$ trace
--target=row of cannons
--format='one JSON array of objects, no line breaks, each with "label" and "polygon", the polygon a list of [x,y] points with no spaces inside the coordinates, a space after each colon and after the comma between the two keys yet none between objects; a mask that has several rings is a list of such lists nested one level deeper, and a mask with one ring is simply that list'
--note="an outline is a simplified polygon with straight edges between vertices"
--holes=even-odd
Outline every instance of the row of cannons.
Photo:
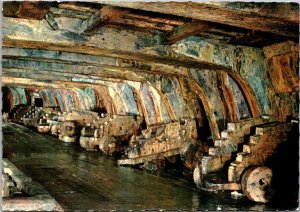
[{"label": "row of cannons", "polygon": [[[266,203],[272,198],[269,194],[272,187],[273,168],[278,164],[268,164],[274,157],[281,144],[287,142],[291,130],[298,127],[298,121],[284,122],[278,122],[275,117],[252,118],[235,123],[228,123],[227,129],[221,132],[220,138],[215,139],[212,146],[204,142],[199,142],[195,120],[186,118],[173,122],[145,127],[143,123],[143,117],[137,116],[122,116],[113,114],[100,114],[93,112],[81,111],[63,112],[50,108],[32,108],[25,110],[20,108],[14,112],[14,119],[28,126],[36,127],[39,132],[52,134],[65,142],[79,142],[80,146],[90,151],[99,150],[106,154],[121,153],[122,158],[118,160],[118,165],[138,165],[151,170],[157,170],[160,163],[166,160],[171,163],[176,163],[179,155],[180,163],[193,172],[193,178],[196,185],[203,190],[209,191],[230,190],[235,197],[246,196],[251,200]],[[211,180],[209,174],[223,171],[227,172],[226,179]]]},{"label": "row of cannons", "polygon": [[145,127],[144,121],[144,117],[140,116],[136,116],[98,113],[90,111],[80,111],[76,110],[69,112],[62,112],[55,108],[48,108],[24,106],[14,110],[10,117],[12,121],[17,122],[29,127],[34,127],[41,133],[45,133],[57,136],[59,140],[66,142],[78,142],[81,147],[89,151],[99,150],[104,153],[110,155],[116,153],[121,153],[124,157],[117,162],[121,165],[127,165],[148,164],[150,161],[159,160],[177,155],[185,149],[186,144],[193,140],[197,140],[197,132],[195,120],[186,118],[174,122]]},{"label": "row of cannons", "polygon": [[133,134],[136,134],[139,129],[143,119],[139,116],[129,116],[98,113],[90,111],[82,111],[74,110],[70,112],[62,112],[56,109],[50,108],[41,108],[33,107],[20,118],[21,123],[29,127],[35,127],[39,132],[53,135],[58,137],[58,139],[64,142],[79,142],[81,147],[87,149],[85,150],[93,151],[98,148],[106,154],[111,154],[122,151],[123,147],[123,143],[129,140]]}]

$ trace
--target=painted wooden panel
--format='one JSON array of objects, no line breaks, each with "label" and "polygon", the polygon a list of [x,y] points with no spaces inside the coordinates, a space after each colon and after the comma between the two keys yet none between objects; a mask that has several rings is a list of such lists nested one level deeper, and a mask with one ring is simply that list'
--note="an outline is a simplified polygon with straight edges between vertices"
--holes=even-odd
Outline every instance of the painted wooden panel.
[{"label": "painted wooden panel", "polygon": [[249,111],[249,108],[246,101],[244,96],[242,92],[238,86],[233,79],[229,76],[228,77],[228,85],[232,91],[232,92],[234,96],[235,102],[234,102],[238,113],[239,119],[251,117],[251,115]]},{"label": "painted wooden panel", "polygon": [[299,63],[299,55],[292,53],[288,54],[287,54],[275,56],[270,59],[268,59],[268,63],[270,70],[270,75],[271,81],[276,91],[281,93],[288,92],[299,91],[299,80],[297,64]]},{"label": "painted wooden panel", "polygon": [[27,104],[27,100],[24,88],[18,87],[8,87],[12,94],[14,105],[14,106],[22,104],[26,105]]},{"label": "painted wooden panel", "polygon": [[224,103],[221,98],[220,95],[218,88],[217,79],[217,74],[215,71],[207,70],[203,70],[199,71],[195,70],[191,70],[192,75],[194,78],[199,84],[203,89],[209,101],[209,103],[214,107],[212,107],[214,115],[216,116],[219,129],[225,129],[226,123],[225,116]]},{"label": "painted wooden panel", "polygon": [[91,104],[91,109],[94,109],[96,106],[96,95],[94,89],[90,88],[91,87],[86,87],[84,90],[85,94],[86,94],[89,101],[90,106]]},{"label": "painted wooden panel", "polygon": [[54,94],[52,89],[42,89],[44,90],[40,90],[39,93],[43,100],[43,105],[46,107],[57,107],[57,102],[56,102]]},{"label": "painted wooden panel", "polygon": [[19,95],[20,100],[21,104],[25,104],[26,105],[27,104],[27,100],[25,92],[25,89],[23,88],[17,87],[15,88]]},{"label": "painted wooden panel", "polygon": [[118,83],[117,87],[120,92],[124,102],[125,103],[128,110],[127,113],[129,115],[139,115],[136,102],[134,98],[133,93],[129,85],[121,83]]},{"label": "painted wooden panel", "polygon": [[179,83],[177,78],[163,77],[161,77],[160,80],[160,84],[162,93],[167,97],[178,119],[184,117],[188,114],[186,109],[186,105],[181,92]]},{"label": "painted wooden panel", "polygon": [[149,89],[147,84],[143,83],[145,84],[142,84],[140,90],[147,113],[147,114],[149,121],[150,124],[154,124],[158,123],[157,116],[157,114],[155,112],[155,107],[152,98],[151,98]]},{"label": "painted wooden panel", "polygon": [[187,56],[199,59],[199,60],[225,66],[232,69],[247,81],[251,88],[254,92],[259,104],[260,109],[262,114],[268,114],[272,113],[271,109],[270,98],[268,95],[268,90],[271,86],[270,78],[269,80],[268,75],[268,70],[265,64],[264,59],[264,55],[262,49],[224,44],[217,42],[210,41],[206,39],[194,36],[188,38],[183,40],[172,46],[175,52],[183,54]]},{"label": "painted wooden panel", "polygon": [[120,115],[126,115],[127,111],[127,108],[122,99],[120,95],[116,90],[111,87],[108,88],[109,94],[112,98],[115,106],[116,108],[116,113]]}]

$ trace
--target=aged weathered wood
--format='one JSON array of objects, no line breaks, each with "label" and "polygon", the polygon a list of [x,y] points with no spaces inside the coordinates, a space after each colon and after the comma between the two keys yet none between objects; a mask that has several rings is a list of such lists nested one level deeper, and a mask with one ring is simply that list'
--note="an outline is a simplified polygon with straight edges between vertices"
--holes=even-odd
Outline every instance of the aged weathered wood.
[{"label": "aged weathered wood", "polygon": [[263,16],[280,18],[284,20],[296,22],[300,21],[299,20],[299,14],[296,9],[299,9],[299,5],[296,3],[273,2],[272,3],[271,5],[269,2],[247,2],[246,4],[243,2],[203,2],[204,4],[216,6],[221,8],[237,10],[258,14]]},{"label": "aged weathered wood", "polygon": [[266,167],[252,167],[248,169],[247,169],[242,176],[241,182],[243,193],[251,200],[258,202],[266,203],[266,202],[270,201],[270,194],[272,175],[272,171],[270,168]]},{"label": "aged weathered wood", "polygon": [[205,92],[204,92],[202,87],[192,78],[189,81],[191,87],[199,97],[200,98],[204,108],[210,127],[213,137],[214,138],[219,138],[220,136],[220,134],[217,123],[216,118],[213,112],[212,107],[206,96]]},{"label": "aged weathered wood", "polygon": [[286,93],[297,92],[299,89],[298,62],[299,64],[299,44],[295,42],[291,41],[287,41],[285,42],[279,43],[264,47],[263,49],[266,58],[265,61],[269,67],[269,73],[272,84],[275,89],[277,93]]},{"label": "aged weathered wood", "polygon": [[188,18],[192,18],[197,20],[201,20],[208,21],[246,28],[248,29],[274,33],[280,35],[292,37],[297,38],[299,34],[298,30],[299,22],[287,21],[283,21],[281,18],[264,16],[256,13],[236,10],[232,9],[198,3],[186,2],[142,2],[111,2],[101,1],[106,4],[129,8],[134,9],[141,9],[147,11],[159,12],[160,13],[176,15]]},{"label": "aged weathered wood", "polygon": [[[172,44],[178,41],[190,36],[200,34],[198,33],[203,32],[210,28],[211,26],[208,22],[202,21],[193,21],[195,22],[190,22],[177,27],[172,31],[164,35],[163,36],[163,43],[170,44]],[[165,40],[164,38],[165,36]]]},{"label": "aged weathered wood", "polygon": [[239,34],[239,35],[228,38],[225,42],[229,44],[236,45],[245,45],[253,47],[258,47],[260,48],[265,46],[268,45],[279,42],[284,41],[288,38],[284,36],[281,36],[271,33],[256,31],[249,31]]},{"label": "aged weathered wood", "polygon": [[181,25],[187,22],[187,20],[183,18],[181,18],[174,16],[167,16],[161,17],[157,14],[153,15],[145,14],[137,14],[133,12],[135,11],[131,11],[130,13],[124,15],[124,17],[125,17],[137,20],[142,20],[148,22],[157,23],[159,26],[159,23],[162,23],[170,25],[177,26]]},{"label": "aged weathered wood", "polygon": [[[73,70],[84,73],[90,74],[97,73],[102,74],[98,71],[106,71],[103,69],[119,71],[121,75],[125,72],[130,72],[135,73],[141,77],[146,76],[158,75],[171,76],[181,76],[185,74],[185,72],[181,70],[177,70],[168,66],[162,65],[154,65],[152,66],[145,63],[137,63],[134,61],[123,60],[115,58],[104,57],[64,52],[60,53],[56,51],[46,51],[34,50],[26,49],[27,53],[23,54],[23,51],[18,51],[14,52],[9,49],[3,48],[3,57],[4,62],[3,66],[8,67],[12,67],[19,68],[26,67],[30,69],[35,69],[38,67],[43,70],[51,70],[55,67],[61,69],[63,69],[67,72]],[[124,77],[129,78],[125,76],[120,76],[121,80]],[[59,54],[61,56],[56,56]]]},{"label": "aged weathered wood", "polygon": [[[185,166],[191,170],[196,169],[199,162],[202,158],[204,152],[207,151],[207,147],[205,143],[201,141],[191,140],[190,141],[186,141],[182,146],[181,149],[180,156],[183,161]],[[196,171],[193,172],[196,174],[197,170]]]},{"label": "aged weathered wood", "polygon": [[227,155],[214,156],[216,157],[209,156],[205,156],[202,158],[201,165],[201,173],[203,174],[207,174],[209,173],[218,171],[222,169],[226,161],[227,161],[231,158],[231,154],[225,154]]},{"label": "aged weathered wood", "polygon": [[282,42],[270,45],[263,47],[264,54],[266,59],[273,58],[271,57],[287,54],[294,52],[299,52],[299,43],[294,42],[294,41],[289,40],[285,42]]},{"label": "aged weathered wood", "polygon": [[161,90],[159,89],[154,85],[152,85],[156,90],[160,96],[161,99],[164,104],[169,115],[171,120],[176,120],[176,115],[173,108],[172,107],[168,99],[162,92],[163,91],[159,91]]},{"label": "aged weathered wood", "polygon": [[[179,18],[175,16],[173,17],[161,17],[157,14],[150,16],[152,15],[146,14],[139,14],[134,12],[136,11],[130,11],[130,13],[126,13],[121,17],[126,18],[132,19],[137,21],[139,20],[147,22],[157,23],[161,23],[173,25],[180,25],[186,22],[183,20],[183,18]],[[96,12],[100,9],[101,5],[94,4],[92,5],[85,5],[81,4],[78,2],[63,2],[58,5],[59,8],[75,12],[78,12],[86,14],[91,14]]]},{"label": "aged weathered wood", "polygon": [[53,197],[50,196],[48,192],[44,190],[42,186],[28,177],[22,172],[12,163],[6,158],[3,158],[2,161],[3,174],[9,175],[12,179],[14,186],[21,191],[25,193],[26,197],[6,198],[2,199],[2,208],[6,211],[22,211],[20,210],[29,211],[63,211],[63,210]]},{"label": "aged weathered wood", "polygon": [[250,109],[251,115],[255,118],[259,117],[261,116],[258,102],[253,91],[245,79],[244,79],[235,71],[229,71],[228,73],[235,81],[241,89],[243,93],[244,94]]},{"label": "aged weathered wood", "polygon": [[61,2],[58,6],[59,8],[71,10],[84,12],[89,13],[94,13],[101,9],[101,5],[97,4],[91,4],[90,6],[86,6],[88,5],[81,2]]},{"label": "aged weathered wood", "polygon": [[[103,84],[99,83],[97,84],[93,84],[86,82],[70,82],[55,80],[57,81],[49,80],[40,80],[25,78],[20,77],[2,76],[2,84],[8,86],[14,86],[16,85],[28,87],[41,88],[45,87],[50,88],[72,88],[76,87],[79,88],[83,88],[87,86],[94,87],[98,87]],[[110,82],[115,82],[112,80],[110,80]],[[103,82],[105,79],[100,80]],[[121,82],[119,81],[114,81],[117,82]]]},{"label": "aged weathered wood", "polygon": [[238,183],[217,183],[205,182],[203,187],[201,188],[204,190],[213,191],[217,191],[221,190],[222,191],[226,190],[233,191],[241,190],[241,185]]},{"label": "aged weathered wood", "polygon": [[[69,65],[65,66],[73,69],[67,69],[44,68],[40,66],[35,66],[37,67],[32,66],[28,66],[8,67],[7,66],[3,67],[3,73],[8,74],[16,73],[20,73],[20,76],[25,74],[36,73],[38,78],[38,74],[45,75],[51,75],[51,74],[64,77],[68,77],[70,79],[78,77],[87,79],[90,78],[92,83],[94,81],[91,79],[114,79],[118,81],[125,80],[138,81],[142,82],[143,81],[147,81],[148,74],[142,75],[138,73],[124,70],[119,70],[116,68],[96,68],[96,67],[92,69],[87,66],[86,67],[82,66],[76,66]],[[78,68],[77,71],[74,71],[76,67]],[[51,80],[51,77],[48,79]]]},{"label": "aged weathered wood", "polygon": [[11,199],[6,199],[2,200],[2,206],[3,210],[8,211],[63,211],[63,210],[53,198],[46,196],[42,196],[42,194],[39,198],[39,196],[35,197],[19,197]]},{"label": "aged weathered wood", "polygon": [[122,159],[118,160],[118,165],[132,165],[141,164],[147,162],[152,161],[156,159],[163,159],[167,157],[173,156],[174,155],[178,155],[180,152],[180,148],[178,148],[164,152],[159,153],[146,156],[136,158],[126,159]]},{"label": "aged weathered wood", "polygon": [[[72,10],[61,8],[51,7],[49,11],[56,17],[68,17],[75,18],[84,19],[84,20],[89,18],[93,13],[88,11],[83,11],[85,12],[80,11]],[[62,4],[58,5],[61,6],[61,5]]]},{"label": "aged weathered wood", "polygon": [[99,27],[101,27],[114,20],[119,18],[129,11],[126,11],[128,10],[113,8],[115,7],[105,6],[98,11],[90,16],[87,20],[83,21],[80,27],[80,30],[78,30],[82,33],[89,34],[89,35],[94,34],[99,30]]},{"label": "aged weathered wood", "polygon": [[96,148],[99,144],[100,140],[99,138],[92,137],[88,137],[80,136],[79,142],[81,147],[86,149],[87,150],[92,150],[92,151],[96,149]]},{"label": "aged weathered wood", "polygon": [[[163,153],[176,152],[177,149],[182,147],[184,141],[188,141],[193,139],[197,139],[197,133],[195,129],[195,121],[191,119],[186,119],[181,122],[174,122],[156,126],[154,125],[142,131],[140,135],[134,136],[130,140],[127,153],[128,158],[134,160],[126,160],[122,163],[136,163],[133,161],[144,161],[144,162],[153,160],[154,159],[158,159],[159,155]],[[146,159],[146,161],[143,160]]]},{"label": "aged weathered wood", "polygon": [[225,70],[229,71],[230,69],[223,66],[195,60],[182,55],[174,56],[177,58],[151,56],[147,55],[130,52],[117,52],[113,50],[105,49],[100,49],[92,47],[82,46],[77,46],[78,48],[74,48],[70,46],[63,45],[59,45],[55,43],[42,43],[31,41],[30,42],[24,41],[15,41],[4,39],[3,42],[3,46],[8,47],[22,47],[26,48],[37,49],[37,48],[57,51],[61,51],[77,53],[83,53],[93,55],[111,56],[112,57],[119,58],[127,60],[135,60],[148,63],[155,65],[164,64],[170,65],[176,67],[193,67],[216,70]]},{"label": "aged weathered wood", "polygon": [[218,86],[221,91],[222,95],[221,97],[226,104],[225,106],[228,111],[226,115],[230,116],[229,117],[228,121],[229,120],[232,122],[237,122],[238,120],[238,114],[236,110],[234,97],[232,91],[228,86],[226,82],[226,77],[229,76],[225,73],[219,72],[217,76],[218,78],[219,86]]},{"label": "aged weathered wood", "polygon": [[14,184],[12,180],[10,178],[8,174],[2,173],[2,193],[1,191],[2,195],[2,198],[6,198],[12,196],[13,196]]},{"label": "aged weathered wood", "polygon": [[116,141],[113,137],[106,135],[102,137],[99,142],[99,149],[104,153],[108,155],[110,155],[114,153],[115,153],[116,149]]},{"label": "aged weathered wood", "polygon": [[3,15],[5,16],[22,18],[35,19],[42,20],[47,13],[48,13],[51,3],[52,2],[37,2],[29,1],[26,1],[22,2],[4,2],[3,9]]},{"label": "aged weathered wood", "polygon": [[228,181],[239,182],[243,173],[248,167],[255,166],[263,166],[271,156],[274,152],[280,143],[286,142],[287,138],[287,134],[291,129],[291,123],[285,123],[271,122],[266,124],[256,127],[256,136],[250,136],[250,142],[251,146],[250,153],[246,151],[248,149],[242,149],[247,152],[240,152],[238,153],[235,161],[231,163],[228,172]]},{"label": "aged weathered wood", "polygon": [[[158,102],[156,97],[154,95],[151,89],[149,89],[149,91],[150,97],[154,106],[155,113],[157,116],[156,115],[157,121],[158,123],[162,123],[163,121],[162,115],[161,113],[160,102]],[[146,102],[145,103],[146,105]]]},{"label": "aged weathered wood", "polygon": [[[155,38],[140,34],[141,35],[135,34],[129,37],[110,30],[102,35],[96,35],[92,38],[84,36],[85,35],[70,37],[60,30],[53,31],[48,29],[43,22],[29,22],[24,20],[20,21],[13,19],[4,17],[3,20],[6,26],[13,24],[17,25],[14,29],[8,28],[3,28],[3,47],[12,47],[38,49],[61,51],[94,55],[110,56],[111,57],[130,60],[135,60],[152,64],[164,64],[176,67],[205,68],[215,70],[227,70],[229,69],[223,66],[200,61],[175,53],[171,48],[160,45],[156,45],[152,47],[146,47],[145,44],[141,43],[140,39],[154,43]],[[120,45],[114,42],[107,42],[108,36],[112,39],[123,39],[124,43]],[[17,28],[22,26],[32,28],[32,30],[23,32]],[[36,27],[40,27],[39,33],[33,29]],[[49,34],[46,41],[44,38],[44,34]],[[19,33],[22,34],[22,38],[15,35]],[[140,45],[144,45],[144,47],[137,48],[135,47]],[[75,44],[78,48],[73,48]],[[97,38],[97,42],[93,41]]]},{"label": "aged weathered wood", "polygon": [[139,29],[152,30],[167,31],[171,31],[173,28],[173,26],[169,25],[164,23],[158,24],[154,22],[150,22],[142,20],[137,20],[129,18],[121,17],[123,18],[115,19],[117,20],[112,20],[111,23],[116,25],[118,28],[126,26],[131,27],[131,29]]},{"label": "aged weathered wood", "polygon": [[277,92],[282,93],[295,92],[299,91],[299,78],[297,70],[297,65],[294,61],[300,60],[299,59],[299,54],[296,52],[292,53],[283,55],[275,56],[267,60],[267,63],[269,67],[269,72],[272,84]]},{"label": "aged weathered wood", "polygon": [[38,125],[37,129],[38,131],[39,132],[44,133],[48,133],[50,130],[50,125]]},{"label": "aged weathered wood", "polygon": [[60,134],[68,136],[75,136],[77,132],[77,127],[75,123],[76,122],[70,121],[64,121],[60,126]]}]

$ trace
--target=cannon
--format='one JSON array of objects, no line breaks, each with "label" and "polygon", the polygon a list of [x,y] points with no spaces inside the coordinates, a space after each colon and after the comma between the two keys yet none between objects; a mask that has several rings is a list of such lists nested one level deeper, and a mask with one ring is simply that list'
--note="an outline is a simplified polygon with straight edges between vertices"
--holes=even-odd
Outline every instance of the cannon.
[{"label": "cannon", "polygon": [[[182,151],[185,147],[187,142],[191,142],[193,140],[197,140],[198,137],[196,129],[196,124],[195,120],[191,119],[182,119],[179,121],[173,122],[157,126],[153,126],[141,131],[140,135],[135,135],[130,139],[128,147],[126,149],[127,158],[122,159],[118,160],[118,165],[131,165],[144,164],[150,161],[158,161],[162,159],[169,158],[178,155],[182,152],[182,154],[188,156]],[[193,162],[187,162],[188,164]]]},{"label": "cannon", "polygon": [[[211,191],[225,190],[232,191],[231,193],[235,198],[245,196],[249,199],[256,202],[263,203],[271,201],[274,197],[274,193],[276,193],[276,183],[274,180],[274,168],[278,167],[283,155],[290,154],[287,149],[294,145],[294,139],[292,135],[298,134],[299,125],[297,121],[292,120],[291,122],[272,122],[256,126],[254,134],[250,135],[244,143],[241,143],[242,151],[238,152],[235,152],[235,160],[229,161],[227,172],[227,179],[220,179],[215,182],[214,180],[210,179],[210,174],[204,173],[205,169],[203,168],[205,160],[199,160],[199,164],[195,167],[193,176],[196,186],[202,190]],[[277,171],[275,179],[279,179],[280,172]],[[281,156],[277,154],[281,151]],[[211,166],[215,165],[211,161]],[[284,144],[285,148],[281,150]]]},{"label": "cannon", "polygon": [[130,116],[112,115],[108,115],[101,118],[94,122],[92,126],[88,126],[84,127],[81,131],[80,142],[80,146],[88,150],[94,150],[98,148],[103,152],[107,154],[111,154],[115,152],[122,152],[123,143],[129,140],[133,135],[137,133],[143,120],[143,118],[139,116]]}]

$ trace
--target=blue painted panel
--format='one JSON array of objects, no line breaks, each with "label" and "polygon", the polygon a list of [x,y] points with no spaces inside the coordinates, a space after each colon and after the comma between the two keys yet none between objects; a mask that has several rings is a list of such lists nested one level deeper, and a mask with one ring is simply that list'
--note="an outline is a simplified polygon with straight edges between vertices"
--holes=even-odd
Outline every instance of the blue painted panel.
[{"label": "blue painted panel", "polygon": [[19,95],[20,100],[21,104],[27,105],[25,104],[27,104],[27,100],[25,92],[25,90],[26,89],[17,87],[15,88]]},{"label": "blue painted panel", "polygon": [[41,96],[43,100],[43,103],[45,107],[57,107],[57,105],[54,94],[52,89],[42,89],[44,90],[40,90],[39,93]]},{"label": "blue painted panel", "polygon": [[180,87],[179,83],[177,78],[173,78],[163,77],[161,78],[160,79],[161,87],[163,94],[165,94],[173,109],[177,118],[181,118],[186,116],[186,106],[181,94]]},{"label": "blue painted panel", "polygon": [[80,89],[76,89],[72,91],[78,96],[77,97],[79,101],[77,104],[78,105],[80,105],[80,109],[85,110],[91,110],[91,106],[88,98],[85,92],[83,92],[85,91]]},{"label": "blue painted panel", "polygon": [[228,84],[232,91],[234,96],[235,102],[234,102],[240,119],[243,118],[247,118],[251,116],[247,103],[242,92],[238,86],[232,78],[228,76]]},{"label": "blue painted panel", "polygon": [[119,89],[122,96],[124,102],[127,106],[128,111],[128,115],[138,115],[138,111],[136,101],[135,101],[133,93],[129,85],[121,83],[118,84],[118,89]]},{"label": "blue painted panel", "polygon": [[260,109],[263,114],[267,114],[271,113],[271,105],[267,89],[272,86],[270,80],[268,76],[268,71],[264,61],[264,55],[262,49],[255,48],[242,46],[237,46],[225,44],[218,42],[213,42],[203,38],[195,36],[192,36],[182,41],[177,43],[176,51],[191,57],[195,58],[195,54],[190,52],[189,48],[195,50],[195,46],[198,46],[198,58],[199,60],[225,66],[234,70],[238,72],[248,83],[252,90],[253,90],[259,104]]},{"label": "blue painted panel", "polygon": [[67,111],[66,109],[66,105],[65,105],[63,97],[62,90],[56,89],[55,92],[54,92],[58,101],[59,106],[61,111]]},{"label": "blue painted panel", "polygon": [[91,109],[94,109],[96,106],[96,97],[94,89],[90,87],[86,87],[84,90],[85,94],[86,94],[88,99],[91,106]]},{"label": "blue painted panel", "polygon": [[14,102],[14,106],[21,104],[21,102],[19,94],[15,88],[9,87],[10,90],[12,94]]},{"label": "blue painted panel", "polygon": [[202,88],[206,95],[206,97],[209,102],[213,107],[212,108],[214,114],[217,120],[218,126],[220,130],[225,129],[225,117],[224,104],[221,98],[220,93],[218,88],[217,77],[217,73],[213,71],[209,70],[200,70],[202,71],[196,70],[191,70],[192,77],[198,82],[201,88]]}]

